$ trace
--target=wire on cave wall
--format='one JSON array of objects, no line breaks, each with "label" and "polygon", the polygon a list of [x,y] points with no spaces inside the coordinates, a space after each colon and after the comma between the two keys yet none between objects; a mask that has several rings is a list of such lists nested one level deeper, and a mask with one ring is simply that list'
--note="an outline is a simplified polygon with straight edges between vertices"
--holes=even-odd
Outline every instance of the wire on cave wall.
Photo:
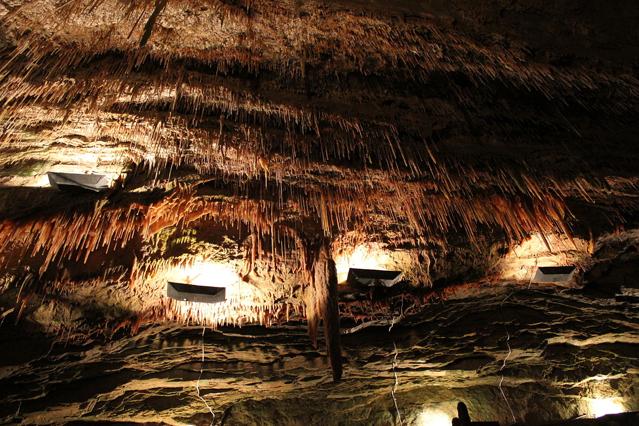
[{"label": "wire on cave wall", "polygon": [[[397,361],[398,355],[398,350],[395,342],[393,339],[394,355],[392,362],[392,370],[394,377],[394,381],[393,386],[391,389],[391,394],[395,409],[398,423],[402,426],[403,425],[403,421],[400,410],[398,405],[396,396],[396,392],[399,386],[399,378],[397,373],[396,368],[399,365]],[[400,314],[398,319],[393,314],[392,316],[388,330],[390,334],[396,322],[402,319],[404,314],[403,309],[404,304],[404,300],[402,297],[401,301]]]},{"label": "wire on cave wall", "polygon": [[[501,374],[500,380],[498,386],[501,395],[509,411],[514,424],[517,420],[508,398],[503,388],[503,383],[505,379],[504,369],[506,369],[507,363],[512,354],[512,349],[510,343],[511,336],[507,324],[503,315],[503,306],[505,302],[515,294],[518,291],[515,289],[507,294],[501,302],[500,305],[500,309],[502,316],[502,320],[504,320],[504,327],[506,334],[507,353],[503,360],[502,364],[499,370]],[[538,264],[538,259],[535,257],[535,264],[532,269],[531,275],[526,289],[529,290],[532,284],[533,276]]]},{"label": "wire on cave wall", "polygon": [[206,326],[202,327],[201,342],[201,367],[198,379],[196,383],[196,390],[197,396],[205,405],[211,415],[211,419],[210,426],[212,426],[215,420],[215,416],[214,412],[212,408],[205,399],[201,396],[200,389],[200,384],[201,378],[203,374],[205,358],[205,342],[204,338],[205,336]]},{"label": "wire on cave wall", "polygon": [[403,425],[403,421],[402,419],[400,410],[397,401],[396,396],[396,392],[399,385],[399,379],[396,370],[396,368],[398,365],[397,359],[398,355],[398,350],[396,346],[395,342],[393,342],[394,350],[394,357],[392,363],[392,369],[394,377],[394,382],[393,386],[391,390],[391,394],[396,412],[398,424]]}]

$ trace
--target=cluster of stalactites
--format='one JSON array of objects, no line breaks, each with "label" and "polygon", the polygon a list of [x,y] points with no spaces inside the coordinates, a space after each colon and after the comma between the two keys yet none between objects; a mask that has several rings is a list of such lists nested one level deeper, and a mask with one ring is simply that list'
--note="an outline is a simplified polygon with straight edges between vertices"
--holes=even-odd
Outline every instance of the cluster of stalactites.
[{"label": "cluster of stalactites", "polygon": [[90,255],[97,252],[114,253],[124,249],[128,243],[137,238],[145,241],[166,227],[175,225],[179,222],[186,224],[203,217],[208,216],[223,223],[246,223],[256,230],[270,229],[271,221],[267,219],[268,211],[264,209],[261,203],[248,200],[235,200],[235,202],[215,201],[195,198],[191,190],[182,188],[156,202],[148,205],[134,203],[123,206],[112,206],[102,201],[96,202],[94,210],[78,212],[63,210],[57,213],[22,219],[0,221],[0,251],[3,255],[3,265],[14,261],[45,255],[38,268],[41,274],[48,270],[53,264],[71,260],[86,263]]},{"label": "cluster of stalactites", "polygon": [[[286,146],[281,155],[293,154],[306,161],[312,152],[324,161],[360,157],[366,161],[372,158],[387,170],[407,169],[418,176],[425,163],[432,164],[432,153],[427,143],[422,143],[415,149],[408,149],[405,140],[401,140],[394,119],[368,119],[307,106],[308,99],[292,96],[293,101],[264,100],[243,78],[217,75],[214,67],[225,60],[222,53],[216,51],[209,59],[206,49],[178,49],[172,52],[161,48],[164,39],[149,39],[153,49],[142,49],[131,34],[146,35],[149,21],[155,14],[149,1],[133,2],[124,10],[116,0],[66,2],[52,19],[67,18],[79,30],[96,15],[112,17],[123,45],[117,44],[118,36],[71,39],[64,32],[55,37],[34,27],[16,41],[17,45],[0,63],[0,98],[3,138],[12,139],[22,128],[37,125],[38,116],[29,121],[26,109],[43,105],[57,108],[65,118],[72,111],[81,111],[99,122],[109,122],[101,131],[107,136],[135,144],[141,139],[154,157],[168,156],[174,164],[195,162],[202,172],[234,167],[226,160],[225,147],[252,153],[256,159],[252,172],[270,169],[269,159],[257,158],[268,153],[269,135],[262,129],[269,127],[278,129],[270,138]],[[616,111],[632,108],[639,93],[639,84],[630,76],[614,75],[577,68],[560,69],[528,61],[500,45],[485,45],[452,31],[443,31],[428,18],[419,24],[414,21],[402,32],[384,17],[359,16],[345,11],[332,11],[336,16],[323,18],[344,32],[329,30],[327,25],[316,28],[317,32],[307,32],[301,57],[266,61],[262,66],[285,79],[298,79],[297,70],[290,76],[290,60],[304,58],[302,63],[313,62],[326,47],[319,34],[326,33],[331,37],[344,38],[335,53],[365,62],[372,56],[380,58],[380,74],[409,70],[408,75],[425,82],[431,73],[461,73],[468,76],[478,85],[499,80],[541,93],[549,99],[577,98],[577,104],[588,92],[606,89],[619,99],[607,99],[609,110]],[[275,18],[291,20],[292,24],[314,26],[323,22],[309,19],[304,23],[286,13],[286,6],[274,1],[246,6],[254,12],[250,17],[235,6],[214,1],[214,15],[228,14],[242,28],[257,20],[262,31],[275,31]],[[8,25],[19,33],[35,10],[33,4],[5,16]],[[328,69],[327,82],[342,72],[346,75],[355,71],[366,75],[361,66],[340,62],[346,69]],[[161,12],[181,13],[189,1],[164,1]],[[364,30],[368,32],[365,47],[351,32]],[[209,73],[191,71],[190,61],[211,69]],[[469,103],[461,90],[452,90],[450,96],[462,96],[458,101],[463,105]],[[292,93],[282,92],[274,99],[291,98]],[[360,49],[346,53],[345,46]],[[276,80],[270,83],[274,88],[282,85]],[[192,56],[184,57],[183,51],[188,51]],[[418,134],[424,129],[412,129]]]},{"label": "cluster of stalactites", "polygon": [[[204,2],[208,6],[200,11],[206,18],[214,18],[218,26],[207,26],[208,38],[201,34],[202,45],[182,45],[176,48],[171,36],[151,34],[155,23],[162,22],[162,15],[182,16],[199,2],[179,0],[157,0],[152,7],[149,1],[131,2],[126,9],[116,0],[73,0],[56,9],[51,21],[65,23],[76,31],[92,33],[90,23],[95,21],[96,15],[116,23],[115,28],[108,27],[112,37],[99,37],[100,30],[95,30],[94,37],[70,39],[68,33],[39,31],[37,27],[19,39],[14,55],[31,55],[35,64],[43,65],[45,59],[56,57],[56,63],[47,65],[51,73],[73,68],[100,54],[112,50],[129,54],[121,73],[151,58],[163,65],[186,58],[214,65],[225,71],[237,63],[251,70],[268,70],[296,79],[306,79],[306,70],[317,64],[328,49],[333,55],[332,68],[323,71],[331,74],[350,73],[374,74],[391,67],[405,72],[415,79],[427,79],[430,73],[439,72],[449,73],[462,72],[478,83],[488,80],[504,80],[541,93],[550,98],[609,85],[621,85],[636,94],[636,82],[630,76],[614,78],[601,72],[582,69],[560,70],[546,64],[529,62],[521,49],[510,49],[496,42],[479,42],[450,28],[440,29],[441,23],[425,18],[404,24],[389,17],[327,8],[306,14],[306,19],[299,19],[295,5],[276,1],[248,2],[243,8],[220,1]],[[26,24],[43,17],[31,15],[42,11],[30,4],[5,17],[7,26],[19,32]],[[273,38],[275,42],[261,45],[262,50],[247,53],[245,47],[236,45],[240,34],[244,37]],[[292,45],[286,56],[278,47],[283,45]],[[283,32],[280,28],[290,28],[290,32]]]},{"label": "cluster of stalactites", "polygon": [[[161,230],[180,222],[186,224],[205,216],[223,223],[245,223],[260,235],[270,235],[274,251],[285,238],[296,238],[295,230],[279,221],[283,212],[273,207],[272,201],[230,198],[215,200],[196,196],[193,190],[187,188],[177,190],[158,201],[147,205],[135,203],[121,206],[98,202],[93,210],[70,212],[66,211],[18,220],[5,220],[0,225],[2,240],[1,253],[11,253],[13,248],[19,248],[28,257],[45,254],[39,272],[46,271],[53,262],[69,259],[85,262],[91,254],[97,251],[115,252],[137,237],[144,241]],[[531,200],[494,195],[484,198],[456,198],[428,195],[418,188],[397,186],[402,190],[383,194],[372,192],[364,199],[350,195],[344,198],[328,192],[302,195],[297,200],[297,215],[315,218],[327,236],[332,236],[335,229],[345,232],[354,226],[375,226],[365,220],[372,213],[385,215],[395,222],[408,224],[407,232],[420,236],[423,241],[442,238],[449,232],[464,229],[472,243],[479,233],[477,228],[485,226],[504,230],[509,239],[518,240],[532,232],[548,233],[553,231],[568,232],[564,224],[566,212],[562,201],[558,197],[546,196]],[[256,238],[250,256],[254,260],[264,238]]]},{"label": "cluster of stalactites", "polygon": [[[519,239],[532,231],[563,230],[566,210],[562,200],[569,191],[587,200],[604,186],[579,179],[557,182],[553,176],[528,176],[505,167],[482,171],[436,159],[426,138],[411,140],[393,122],[308,106],[309,99],[296,97],[284,91],[269,99],[240,77],[193,71],[189,60],[211,71],[224,60],[208,58],[204,51],[188,50],[190,57],[161,49],[161,40],[147,34],[152,12],[151,2],[132,3],[125,11],[114,0],[68,2],[60,13],[72,18],[73,25],[83,25],[78,16],[89,17],[99,10],[145,40],[154,49],[141,49],[135,37],[120,46],[109,44],[118,37],[68,40],[65,35],[45,37],[36,30],[18,40],[16,46],[4,59],[0,79],[2,138],[15,141],[25,129],[36,128],[48,119],[72,133],[78,122],[95,121],[90,140],[103,137],[131,144],[131,158],[148,160],[157,170],[188,165],[202,173],[220,177],[236,189],[234,197],[266,192],[279,193],[277,209],[297,209],[296,213],[317,221],[327,236],[357,227],[375,227],[368,218],[378,213],[397,223],[409,225],[407,231],[425,242],[462,230],[475,242],[480,226],[504,229],[509,239]],[[548,98],[572,98],[605,88],[617,88],[611,110],[627,108],[636,100],[639,84],[632,78],[576,68],[561,69],[526,61],[501,46],[481,44],[454,32],[442,31],[428,19],[417,26],[424,30],[398,31],[384,19],[333,11],[356,29],[368,28],[367,46],[349,56],[386,58],[384,71],[410,69],[418,81],[435,72],[462,73],[477,83],[500,80],[542,93]],[[46,251],[83,260],[100,247],[110,248],[111,241],[130,241],[133,229],[162,227],[162,220],[148,226],[144,206],[137,212],[109,212],[91,217],[84,214],[52,220],[56,224],[49,230],[49,218],[27,225],[6,224],[2,232],[29,246],[28,238],[40,238],[33,250]],[[235,7],[229,17],[242,27],[255,19],[268,29],[267,18],[279,14],[274,2],[252,5],[261,13],[250,16]],[[349,171],[324,164],[356,158],[375,168]],[[289,61],[284,68],[267,61],[262,65],[284,79],[298,79],[297,71],[288,76]],[[26,8],[5,19],[17,31],[32,9]],[[187,3],[169,0],[158,13],[173,13]],[[309,66],[316,57],[312,48],[318,40],[308,40],[304,56]],[[66,242],[58,227],[76,229],[78,235]],[[259,188],[246,189],[249,178],[260,182]],[[53,258],[48,255],[42,267],[46,270]],[[222,2],[214,2],[220,11],[228,9]],[[415,137],[420,128],[405,132]],[[363,76],[362,67],[350,64]],[[461,96],[462,91],[453,91],[450,96]]]}]

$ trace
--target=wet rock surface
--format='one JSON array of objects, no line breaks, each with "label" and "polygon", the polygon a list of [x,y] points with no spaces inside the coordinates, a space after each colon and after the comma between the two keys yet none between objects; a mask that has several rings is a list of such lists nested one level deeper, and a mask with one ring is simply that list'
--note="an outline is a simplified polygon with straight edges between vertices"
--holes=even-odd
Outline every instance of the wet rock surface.
[{"label": "wet rock surface", "polygon": [[515,420],[529,424],[596,414],[591,401],[613,398],[622,410],[639,410],[639,315],[635,301],[587,297],[580,292],[493,287],[490,292],[476,297],[430,305],[423,312],[392,327],[371,327],[343,336],[344,379],[333,385],[325,354],[312,348],[303,325],[272,328],[253,327],[204,330],[200,327],[151,326],[134,336],[116,339],[107,343],[77,347],[58,342],[50,346],[38,337],[39,346],[25,352],[29,338],[15,339],[9,325],[3,326],[0,417],[7,423],[46,424],[76,421],[157,422],[172,424],[347,424],[391,424],[398,421],[392,390],[403,422],[417,425],[423,413],[437,412],[453,416],[457,401],[465,400],[475,420],[498,420],[505,425]]}]

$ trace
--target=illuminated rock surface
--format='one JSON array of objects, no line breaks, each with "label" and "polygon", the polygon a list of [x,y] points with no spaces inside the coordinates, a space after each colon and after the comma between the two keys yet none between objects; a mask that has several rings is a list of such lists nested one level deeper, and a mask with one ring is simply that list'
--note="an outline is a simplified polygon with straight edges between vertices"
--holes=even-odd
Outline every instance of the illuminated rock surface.
[{"label": "illuminated rock surface", "polygon": [[[509,410],[497,387],[503,374],[503,390],[518,420],[534,423],[584,414],[604,414],[600,405],[589,403],[586,397],[602,400],[613,398],[624,411],[639,409],[639,317],[636,304],[582,296],[574,293],[506,288],[472,298],[437,303],[389,332],[387,328],[371,328],[343,337],[346,376],[340,384],[332,384],[325,355],[311,349],[304,326],[265,328],[248,327],[205,332],[203,345],[205,364],[201,364],[202,350],[201,328],[149,327],[132,338],[121,338],[104,345],[65,346],[64,341],[53,346],[49,355],[36,358],[27,364],[3,367],[0,385],[4,391],[3,416],[19,413],[15,420],[46,423],[75,420],[154,421],[172,423],[208,423],[211,414],[197,397],[196,386],[202,367],[200,390],[218,420],[224,418],[226,424],[390,424],[396,414],[392,402],[394,343],[397,348],[397,401],[403,418],[411,422],[425,410],[439,410],[453,415],[457,399],[466,401],[475,419],[510,421]],[[507,338],[512,351],[504,369],[500,372],[507,350]],[[4,348],[13,344],[3,338]],[[50,350],[41,342],[43,352]]]},{"label": "illuminated rock surface", "polygon": [[[395,399],[405,422],[445,421],[461,398],[468,403],[474,418],[514,421],[534,422],[637,408],[637,316],[639,248],[639,1],[507,0],[329,0],[0,0],[0,333],[3,345],[0,414],[6,422],[45,423],[96,420],[209,424],[212,408],[217,422],[266,424],[401,423],[391,394],[397,373]],[[102,174],[111,186],[103,193],[58,192],[48,184],[47,172]],[[225,301],[209,305],[168,298],[167,282],[224,288]],[[365,288],[347,280],[349,268],[398,270],[404,279],[389,288]],[[574,276],[565,282],[534,284],[537,267],[575,266]],[[206,331],[200,397],[201,327],[222,327],[223,334]]]}]

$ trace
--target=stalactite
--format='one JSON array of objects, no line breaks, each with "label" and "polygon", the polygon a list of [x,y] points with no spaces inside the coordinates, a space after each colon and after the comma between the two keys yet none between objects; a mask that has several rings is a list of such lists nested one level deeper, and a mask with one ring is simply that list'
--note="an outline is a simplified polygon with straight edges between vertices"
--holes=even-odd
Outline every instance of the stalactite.
[{"label": "stalactite", "polygon": [[322,322],[327,349],[333,373],[333,381],[340,381],[342,374],[342,363],[340,338],[338,296],[337,291],[337,274],[334,261],[331,257],[330,240],[323,239],[316,251],[309,276],[311,281],[307,288],[305,298],[309,335],[314,346],[317,347],[317,334],[320,321]]}]

